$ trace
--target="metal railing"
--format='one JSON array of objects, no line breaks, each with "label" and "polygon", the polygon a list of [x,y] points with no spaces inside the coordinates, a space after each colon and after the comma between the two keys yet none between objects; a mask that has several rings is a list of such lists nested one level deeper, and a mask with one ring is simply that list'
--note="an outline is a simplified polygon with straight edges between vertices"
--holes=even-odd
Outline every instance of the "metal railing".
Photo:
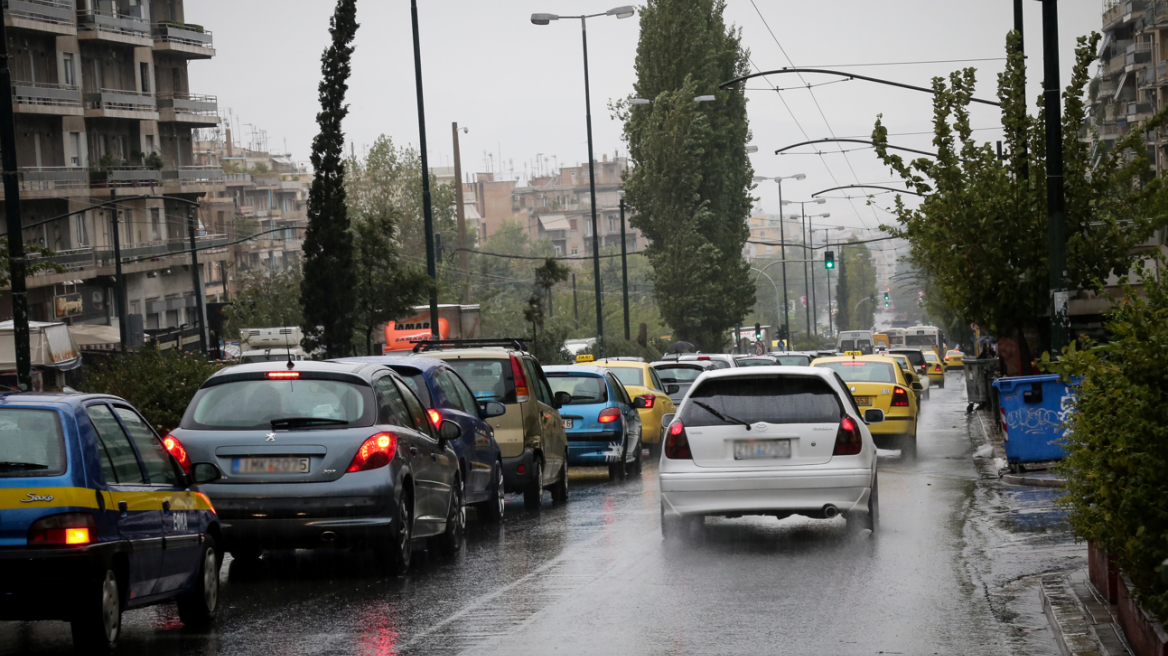
[{"label": "metal railing", "polygon": [[157,112],[157,104],[154,94],[147,92],[140,92],[132,90],[114,89],[107,89],[103,88],[95,91],[84,91],[83,98],[86,109],[113,111],[140,111]]},{"label": "metal railing", "polygon": [[38,82],[12,81],[14,104],[55,107],[82,107],[82,96],[79,86]]},{"label": "metal railing", "polygon": [[136,166],[130,165],[104,168],[90,171],[90,185],[94,187],[107,187],[147,186],[160,184],[162,177],[160,171],[143,166]]},{"label": "metal railing", "polygon": [[89,183],[88,172],[82,167],[20,167],[20,189],[27,192],[42,191],[52,191],[64,189],[83,189],[88,187]]},{"label": "metal railing", "polygon": [[3,0],[3,7],[10,17],[61,25],[73,25],[75,21],[75,3],[70,0]]},{"label": "metal railing", "polygon": [[129,15],[99,10],[77,10],[76,14],[79,31],[86,31],[107,32],[127,37],[151,39],[151,28],[150,23],[141,18]]},{"label": "metal railing", "polygon": [[172,182],[176,181],[181,185],[214,184],[223,184],[225,175],[221,168],[217,166],[186,166],[162,171],[162,179],[167,182]]},{"label": "metal railing", "polygon": [[158,109],[172,109],[178,114],[197,116],[218,117],[218,105],[216,96],[199,94],[192,94],[185,92],[165,92],[156,95]]},{"label": "metal railing", "polygon": [[155,43],[168,43],[199,48],[213,49],[213,36],[211,32],[205,30],[201,32],[187,29],[175,25],[164,23],[155,23],[152,27],[152,35]]},{"label": "metal railing", "polygon": [[225,176],[225,182],[229,184],[250,184],[252,181],[252,175],[245,173],[227,173]]}]

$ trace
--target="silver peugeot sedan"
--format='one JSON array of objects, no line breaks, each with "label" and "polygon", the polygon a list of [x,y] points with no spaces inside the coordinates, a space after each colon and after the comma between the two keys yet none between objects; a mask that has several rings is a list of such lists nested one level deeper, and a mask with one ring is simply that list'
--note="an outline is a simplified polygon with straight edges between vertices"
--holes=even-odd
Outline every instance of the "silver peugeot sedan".
[{"label": "silver peugeot sedan", "polygon": [[431,547],[449,556],[460,549],[465,523],[461,480],[451,441],[459,435],[458,425],[442,419],[436,426],[407,384],[391,369],[375,364],[292,361],[241,365],[223,369],[209,378],[194,396],[174,434],[195,461],[216,463],[224,474],[221,480],[202,487],[219,514],[225,547],[238,560],[258,559],[265,549],[349,546],[371,548],[390,572],[401,573],[408,570],[415,541],[429,537]]},{"label": "silver peugeot sedan", "polygon": [[781,519],[794,514],[827,519],[843,514],[850,526],[875,532],[878,524],[877,463],[876,449],[866,424],[884,421],[881,409],[859,410],[845,386],[834,372],[806,367],[771,366],[728,369],[703,373],[690,388],[677,413],[664,415],[662,424],[667,428],[659,469],[662,532],[667,539],[686,535],[707,516],[771,515]]}]

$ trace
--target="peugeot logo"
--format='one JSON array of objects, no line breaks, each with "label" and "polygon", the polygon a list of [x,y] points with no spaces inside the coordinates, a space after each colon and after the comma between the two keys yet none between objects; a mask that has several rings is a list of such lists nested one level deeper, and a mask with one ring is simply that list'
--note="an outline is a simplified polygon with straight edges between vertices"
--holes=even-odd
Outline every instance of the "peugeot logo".
[{"label": "peugeot logo", "polygon": [[754,424],[753,428],[757,431],[761,432],[765,432],[768,428],[767,424],[764,422],[759,422]]},{"label": "peugeot logo", "polygon": [[266,441],[269,442],[275,442],[276,440],[276,434],[273,432],[271,432],[266,434]]}]

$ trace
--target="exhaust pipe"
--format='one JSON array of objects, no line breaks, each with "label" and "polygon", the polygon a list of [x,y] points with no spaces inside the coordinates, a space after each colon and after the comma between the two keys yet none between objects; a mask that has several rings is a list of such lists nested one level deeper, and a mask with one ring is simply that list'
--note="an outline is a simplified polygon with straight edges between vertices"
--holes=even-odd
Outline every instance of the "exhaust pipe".
[{"label": "exhaust pipe", "polygon": [[833,504],[828,504],[823,507],[822,512],[824,518],[829,519],[834,518],[839,515],[839,510]]},{"label": "exhaust pipe", "polygon": [[334,542],[337,536],[336,536],[335,532],[331,531],[324,531],[320,537],[321,541],[326,542]]}]

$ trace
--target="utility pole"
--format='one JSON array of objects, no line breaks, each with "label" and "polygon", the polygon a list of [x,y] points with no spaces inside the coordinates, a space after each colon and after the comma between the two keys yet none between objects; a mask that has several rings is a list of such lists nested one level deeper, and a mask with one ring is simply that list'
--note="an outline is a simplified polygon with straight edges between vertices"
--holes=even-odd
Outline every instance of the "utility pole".
[{"label": "utility pole", "polygon": [[[200,266],[197,255],[196,242],[195,209],[188,207],[188,219],[187,224],[189,241],[191,252],[191,269],[192,283],[196,300],[197,318],[199,333],[199,342],[200,350],[205,356],[207,353],[207,342],[206,319],[204,299],[204,293],[205,289],[203,285]],[[179,339],[180,349],[182,344],[181,333]]]},{"label": "utility pole", "polygon": [[[1016,51],[1024,56],[1024,41],[1023,0],[1014,0],[1014,30],[1019,34],[1019,38]],[[1018,139],[1022,164],[1020,175],[1021,180],[1028,180],[1029,176],[1029,167],[1027,142],[1023,133],[1022,138]]]},{"label": "utility pole", "polygon": [[456,211],[459,256],[458,260],[464,286],[463,303],[469,303],[470,299],[469,272],[469,260],[468,243],[462,187],[462,174],[460,158],[459,130],[457,122],[452,122],[453,142],[454,172],[456,196]]},{"label": "utility pole", "polygon": [[1067,309],[1069,294],[1066,288],[1065,271],[1067,266],[1064,186],[1058,45],[1058,23],[1057,0],[1042,0],[1044,67],[1044,96],[1048,221],[1047,232],[1048,244],[1049,282],[1051,294],[1051,312],[1050,329],[1052,350],[1056,355],[1070,342]]},{"label": "utility pole", "polygon": [[[816,290],[814,279],[815,266],[813,262],[808,262],[811,274],[810,281],[810,306],[809,306],[812,325],[816,335],[818,330],[816,312],[815,294]],[[806,259],[810,260],[814,260],[814,247],[813,243],[814,231],[810,218],[807,218],[810,251]]]},{"label": "utility pole", "polygon": [[0,165],[3,171],[10,282],[12,295],[13,333],[18,388],[23,391],[32,390],[30,339],[26,279],[26,265],[23,238],[19,189],[19,170],[17,160],[13,102],[13,92],[8,57],[6,34],[2,21],[0,21]]},{"label": "utility pole", "polygon": [[805,283],[805,312],[807,316],[807,336],[809,340],[812,335],[810,299],[811,301],[808,270],[808,262],[810,255],[809,244],[807,240],[806,227],[806,217],[805,206],[801,202],[802,222],[802,236],[804,240],[804,255]]},{"label": "utility pole", "polygon": [[577,327],[579,327],[579,315],[576,280],[576,275],[573,271],[572,276],[572,283],[573,301],[574,317]]},{"label": "utility pole", "polygon": [[122,268],[120,233],[120,211],[116,202],[116,189],[111,189],[111,200],[113,204],[110,209],[111,219],[111,227],[114,249],[116,286],[117,292],[117,312],[119,320],[119,333],[121,345],[121,352],[125,352],[128,341],[127,306],[127,289]]},{"label": "utility pole", "polygon": [[586,21],[582,15],[581,20],[583,44],[587,134],[589,165],[589,176],[593,249],[594,272],[596,304],[597,338],[598,351],[601,356],[605,355],[604,342],[603,317],[603,304],[599,245],[594,166],[594,162],[588,67]]},{"label": "utility pole", "polygon": [[[826,269],[827,283],[828,305],[827,309],[828,327],[827,337],[831,337],[833,331],[832,304],[831,295],[831,269]],[[825,250],[830,248],[830,242],[826,240],[826,234],[825,236]]]},{"label": "utility pole", "polygon": [[419,141],[422,181],[422,194],[427,270],[433,282],[429,297],[429,320],[432,338],[440,339],[438,317],[437,278],[432,210],[426,137],[422,71],[420,51],[417,4],[417,0],[411,0],[411,13],[419,128]]},{"label": "utility pole", "polygon": [[627,266],[627,250],[625,220],[625,202],[623,196],[623,191],[619,202],[620,220],[621,254],[623,289],[624,331],[625,341],[631,340],[630,323],[629,294],[629,288]]}]

